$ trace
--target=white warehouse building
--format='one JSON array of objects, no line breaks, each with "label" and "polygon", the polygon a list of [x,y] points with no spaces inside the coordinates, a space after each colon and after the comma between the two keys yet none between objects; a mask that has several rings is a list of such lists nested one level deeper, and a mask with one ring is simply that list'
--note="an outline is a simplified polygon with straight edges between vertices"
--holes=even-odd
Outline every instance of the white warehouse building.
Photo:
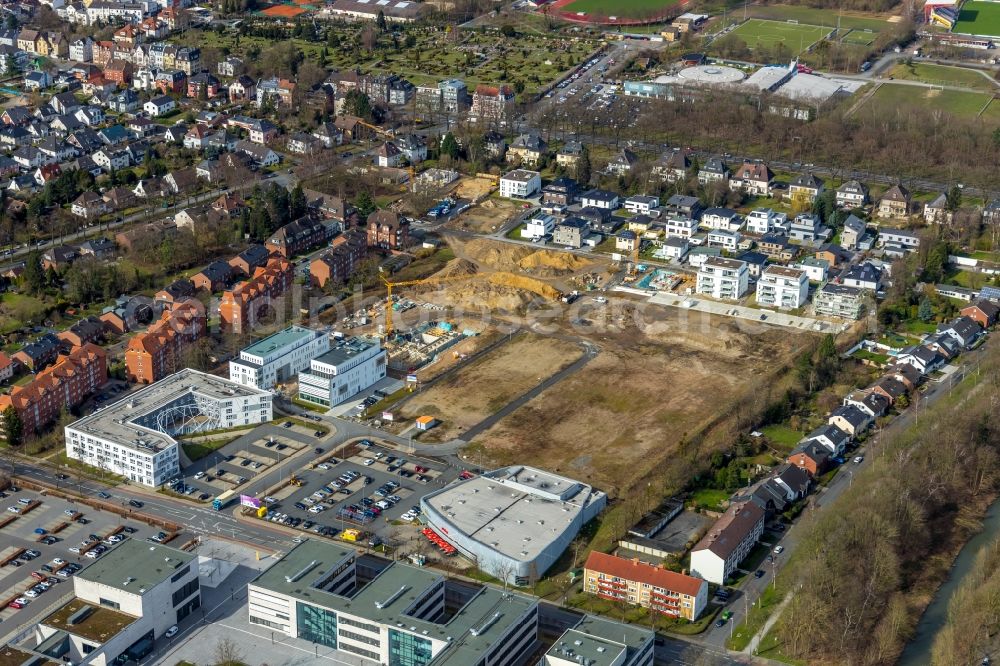
[{"label": "white warehouse building", "polygon": [[339,341],[325,353],[311,361],[309,369],[299,372],[299,399],[327,407],[338,405],[360,392],[365,390],[386,376],[386,353],[377,338],[355,337]]},{"label": "white warehouse building", "polygon": [[294,325],[250,345],[241,351],[238,358],[229,362],[230,380],[245,386],[268,390],[273,389],[276,384],[286,381],[308,367],[311,360],[325,353],[329,348],[329,335],[325,332]]},{"label": "white warehouse building", "polygon": [[262,423],[272,419],[272,393],[240,385],[218,377],[190,369],[184,369],[137,391],[124,398],[65,427],[66,452],[69,457],[125,477],[133,482],[152,487],[161,486],[179,473],[177,436]]},{"label": "white warehouse building", "polygon": [[428,525],[463,554],[473,560],[481,570],[519,586],[533,585],[562,554],[585,524],[598,515],[606,504],[606,495],[586,484],[534,468],[515,465],[459,482],[421,498],[421,507]]}]

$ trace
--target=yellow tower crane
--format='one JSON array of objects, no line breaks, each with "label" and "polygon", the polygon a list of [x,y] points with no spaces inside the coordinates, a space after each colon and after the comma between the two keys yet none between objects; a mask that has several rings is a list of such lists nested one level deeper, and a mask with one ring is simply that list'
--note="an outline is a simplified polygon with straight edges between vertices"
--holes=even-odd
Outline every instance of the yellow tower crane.
[{"label": "yellow tower crane", "polygon": [[392,311],[393,301],[392,296],[394,288],[401,287],[425,284],[432,284],[476,279],[484,276],[479,273],[452,276],[430,277],[421,279],[393,282],[388,279],[380,267],[380,276],[387,288],[387,292],[385,306],[385,322],[383,338],[388,339],[391,335],[393,330],[392,315]]}]

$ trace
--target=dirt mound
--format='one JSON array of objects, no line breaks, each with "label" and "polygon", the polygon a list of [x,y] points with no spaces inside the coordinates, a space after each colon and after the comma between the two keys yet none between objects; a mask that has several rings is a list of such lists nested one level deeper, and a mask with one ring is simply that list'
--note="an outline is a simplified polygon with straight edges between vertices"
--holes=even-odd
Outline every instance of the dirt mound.
[{"label": "dirt mound", "polygon": [[590,263],[582,257],[566,252],[556,252],[540,250],[532,253],[520,260],[519,265],[522,269],[529,270],[541,274],[560,274],[581,270]]},{"label": "dirt mound", "polygon": [[520,260],[533,253],[533,249],[511,244],[481,239],[473,239],[463,244],[457,253],[467,256],[473,262],[498,270],[516,270],[520,268]]},{"label": "dirt mound", "polygon": [[465,259],[457,258],[450,261],[439,271],[433,276],[437,278],[469,276],[478,274],[478,267],[473,263]]},{"label": "dirt mound", "polygon": [[502,272],[492,274],[489,278],[490,282],[503,286],[534,293],[549,300],[557,300],[560,296],[560,292],[551,286],[539,280],[525,276]]}]

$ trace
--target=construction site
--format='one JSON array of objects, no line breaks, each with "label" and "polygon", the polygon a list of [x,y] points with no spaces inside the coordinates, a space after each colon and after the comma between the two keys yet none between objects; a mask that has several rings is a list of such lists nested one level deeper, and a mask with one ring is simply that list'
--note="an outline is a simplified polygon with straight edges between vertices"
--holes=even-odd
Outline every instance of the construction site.
[{"label": "construction site", "polygon": [[[644,270],[628,257],[591,256],[442,233],[455,258],[431,277],[402,284],[385,277],[387,298],[368,312],[368,328],[380,328],[386,339],[392,372],[413,379],[393,404],[392,432],[409,434],[422,443],[464,441],[466,454],[482,467],[524,463],[571,475],[617,495],[630,490],[654,469],[683,479],[694,460],[733,441],[723,433],[704,440],[700,435],[717,428],[736,404],[770,401],[805,333],[800,334],[679,309],[652,307],[633,294],[614,292],[608,288],[623,281],[643,290],[683,290],[686,276],[661,269]],[[435,419],[433,429],[413,428],[420,417]]]}]

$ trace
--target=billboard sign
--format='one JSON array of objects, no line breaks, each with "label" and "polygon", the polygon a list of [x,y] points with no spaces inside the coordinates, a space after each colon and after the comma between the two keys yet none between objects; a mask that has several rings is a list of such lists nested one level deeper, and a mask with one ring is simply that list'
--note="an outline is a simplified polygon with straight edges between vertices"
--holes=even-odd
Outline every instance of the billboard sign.
[{"label": "billboard sign", "polygon": [[240,495],[240,505],[250,507],[258,510],[261,506],[261,501],[257,498],[247,495]]}]

